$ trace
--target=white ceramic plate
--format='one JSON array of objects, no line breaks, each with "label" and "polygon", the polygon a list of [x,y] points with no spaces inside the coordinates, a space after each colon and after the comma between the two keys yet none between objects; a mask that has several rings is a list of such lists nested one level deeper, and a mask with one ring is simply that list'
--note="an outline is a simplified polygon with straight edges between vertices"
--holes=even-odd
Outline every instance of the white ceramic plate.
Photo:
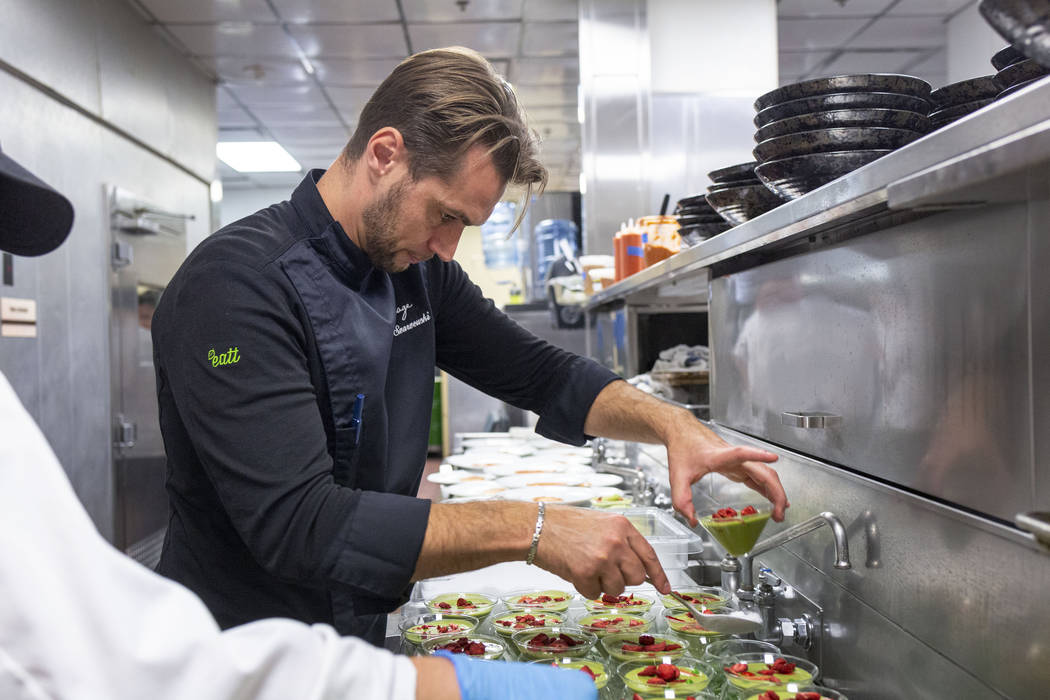
[{"label": "white ceramic plate", "polygon": [[429,474],[426,478],[429,482],[444,485],[490,480],[491,476],[487,473],[467,470],[454,470],[450,471],[441,471]]},{"label": "white ceramic plate", "polygon": [[544,486],[540,487],[529,487],[506,490],[499,495],[504,499],[534,502],[544,501],[553,504],[566,505],[582,505],[589,504],[590,500],[595,494],[594,490],[589,488],[566,486]]},{"label": "white ceramic plate", "polygon": [[486,480],[481,482],[465,482],[448,486],[447,489],[448,495],[455,498],[474,497],[499,497],[508,490],[507,489],[493,481]]},{"label": "white ceramic plate", "polygon": [[498,465],[487,468],[486,472],[496,477],[516,475],[516,474],[531,475],[550,473],[563,473],[569,471],[585,473],[595,473],[589,467],[565,462],[531,458],[523,459],[519,458],[512,462]]},{"label": "white ceramic plate", "polygon": [[470,451],[459,454],[450,455],[443,460],[448,464],[461,469],[482,470],[497,465],[509,464],[520,461],[520,457],[504,453],[485,451]]},{"label": "white ceramic plate", "polygon": [[509,488],[520,488],[532,486],[561,485],[567,486],[600,487],[613,486],[622,483],[622,477],[610,474],[601,474],[578,471],[568,471],[537,474],[516,474],[499,478],[497,482]]}]

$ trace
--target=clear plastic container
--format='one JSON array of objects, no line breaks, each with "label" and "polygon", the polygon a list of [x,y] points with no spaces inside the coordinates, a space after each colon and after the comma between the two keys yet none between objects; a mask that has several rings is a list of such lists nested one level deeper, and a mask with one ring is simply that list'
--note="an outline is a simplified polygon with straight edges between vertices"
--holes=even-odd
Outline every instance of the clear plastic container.
[{"label": "clear plastic container", "polygon": [[695,558],[703,552],[704,546],[701,536],[676,520],[670,512],[653,507],[627,509],[621,512],[641,533],[653,547],[664,569],[683,569],[688,567],[690,558]]}]

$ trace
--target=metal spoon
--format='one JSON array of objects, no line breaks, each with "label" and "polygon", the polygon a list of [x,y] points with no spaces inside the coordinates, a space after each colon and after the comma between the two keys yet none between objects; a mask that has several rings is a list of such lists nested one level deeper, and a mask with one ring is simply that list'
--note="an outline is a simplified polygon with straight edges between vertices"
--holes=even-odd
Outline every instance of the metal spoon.
[{"label": "metal spoon", "polygon": [[680,594],[672,590],[669,594],[682,604],[689,612],[695,621],[706,629],[718,634],[740,635],[754,632],[761,628],[761,618],[755,613],[722,614],[702,613]]}]

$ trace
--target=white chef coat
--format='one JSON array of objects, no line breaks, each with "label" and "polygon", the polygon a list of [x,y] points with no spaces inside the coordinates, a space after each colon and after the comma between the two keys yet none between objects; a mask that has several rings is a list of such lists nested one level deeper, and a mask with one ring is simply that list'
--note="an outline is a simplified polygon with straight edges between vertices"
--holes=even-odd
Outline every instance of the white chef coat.
[{"label": "white chef coat", "polygon": [[339,637],[331,627],[280,619],[263,620],[222,632],[199,598],[187,589],[148,570],[111,547],[96,531],[46,440],[17,397],[4,375],[0,372],[0,699],[12,700],[52,698],[96,700],[237,699],[279,700],[348,699],[373,700],[412,700],[415,696],[416,672],[409,660],[355,639]]}]

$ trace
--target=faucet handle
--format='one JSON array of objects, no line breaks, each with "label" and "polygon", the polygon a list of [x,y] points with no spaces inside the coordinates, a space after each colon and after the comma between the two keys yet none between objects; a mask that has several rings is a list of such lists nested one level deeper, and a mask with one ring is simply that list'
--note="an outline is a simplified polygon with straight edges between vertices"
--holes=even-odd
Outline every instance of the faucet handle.
[{"label": "faucet handle", "polygon": [[782,584],[782,579],[774,574],[773,570],[767,567],[760,568],[759,579],[760,584],[768,585],[772,588],[776,588]]}]

